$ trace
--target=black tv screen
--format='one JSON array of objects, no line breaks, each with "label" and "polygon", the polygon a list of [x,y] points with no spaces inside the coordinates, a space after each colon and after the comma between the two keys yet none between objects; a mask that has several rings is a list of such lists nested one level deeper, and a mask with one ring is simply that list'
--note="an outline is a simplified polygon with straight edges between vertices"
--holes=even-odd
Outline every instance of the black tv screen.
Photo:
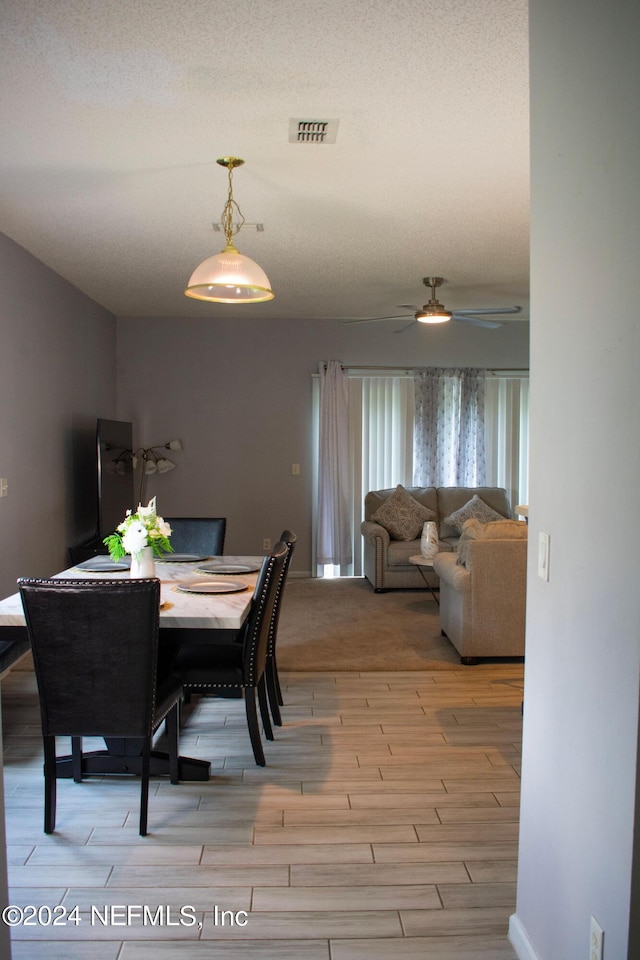
[{"label": "black tv screen", "polygon": [[125,516],[127,510],[135,510],[134,495],[134,477],[132,461],[133,427],[130,422],[102,419],[97,420],[98,510],[98,534],[101,539],[114,532]]}]

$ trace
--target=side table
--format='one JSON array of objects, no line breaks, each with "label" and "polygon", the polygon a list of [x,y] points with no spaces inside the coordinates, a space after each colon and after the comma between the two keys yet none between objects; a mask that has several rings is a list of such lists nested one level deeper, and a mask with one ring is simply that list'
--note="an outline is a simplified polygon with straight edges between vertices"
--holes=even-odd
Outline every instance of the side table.
[{"label": "side table", "polygon": [[421,555],[414,555],[409,558],[409,562],[415,564],[418,568],[422,576],[426,586],[430,592],[435,601],[439,606],[439,598],[435,592],[427,576],[428,572],[434,572],[433,559],[429,559]]}]

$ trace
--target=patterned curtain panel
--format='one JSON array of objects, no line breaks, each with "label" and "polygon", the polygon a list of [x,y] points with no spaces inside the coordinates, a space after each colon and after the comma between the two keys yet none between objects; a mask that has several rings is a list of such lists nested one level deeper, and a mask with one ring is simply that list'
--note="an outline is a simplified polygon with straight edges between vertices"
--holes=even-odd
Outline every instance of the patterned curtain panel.
[{"label": "patterned curtain panel", "polygon": [[339,362],[331,361],[325,365],[321,363],[319,368],[320,390],[318,474],[317,543],[317,563],[322,564],[333,564],[344,567],[352,563],[352,549],[349,496],[348,396],[347,377]]},{"label": "patterned curtain panel", "polygon": [[428,368],[414,371],[415,405],[414,436],[414,484],[418,486],[476,486],[485,484],[484,405],[486,371],[474,368],[447,369],[443,368]]}]

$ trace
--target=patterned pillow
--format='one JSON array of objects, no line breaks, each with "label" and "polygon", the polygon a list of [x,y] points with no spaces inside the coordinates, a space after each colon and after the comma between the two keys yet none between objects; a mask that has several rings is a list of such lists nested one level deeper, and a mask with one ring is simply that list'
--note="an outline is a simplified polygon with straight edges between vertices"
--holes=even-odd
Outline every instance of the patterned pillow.
[{"label": "patterned pillow", "polygon": [[396,489],[370,518],[384,527],[393,539],[407,541],[417,539],[420,535],[424,522],[436,518],[435,513],[415,499],[400,483]]},{"label": "patterned pillow", "polygon": [[483,523],[492,521],[505,519],[502,515],[489,507],[476,493],[466,504],[445,518],[444,523],[454,527],[461,534],[464,521],[471,519],[476,519]]}]

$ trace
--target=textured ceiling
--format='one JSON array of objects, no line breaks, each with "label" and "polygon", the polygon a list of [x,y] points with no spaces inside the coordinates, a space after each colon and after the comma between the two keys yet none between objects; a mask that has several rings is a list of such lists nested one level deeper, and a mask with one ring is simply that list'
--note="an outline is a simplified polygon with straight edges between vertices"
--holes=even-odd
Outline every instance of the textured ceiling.
[{"label": "textured ceiling", "polygon": [[[406,313],[397,305],[426,303],[425,274],[447,278],[439,297],[450,309],[521,304],[528,318],[529,155],[527,2],[523,0],[238,0],[3,0],[0,21],[0,229],[113,313],[122,316],[232,316],[241,311],[256,317],[355,317]],[[227,172],[214,161],[225,154],[243,157],[246,164],[234,173],[234,195],[248,223],[263,222],[264,233],[245,225],[236,242],[241,251],[261,263],[277,297],[267,304],[227,307],[190,300],[182,292],[198,262],[223,249],[223,235],[212,230],[226,200]],[[289,144],[289,118],[338,119],[336,144]]]}]

